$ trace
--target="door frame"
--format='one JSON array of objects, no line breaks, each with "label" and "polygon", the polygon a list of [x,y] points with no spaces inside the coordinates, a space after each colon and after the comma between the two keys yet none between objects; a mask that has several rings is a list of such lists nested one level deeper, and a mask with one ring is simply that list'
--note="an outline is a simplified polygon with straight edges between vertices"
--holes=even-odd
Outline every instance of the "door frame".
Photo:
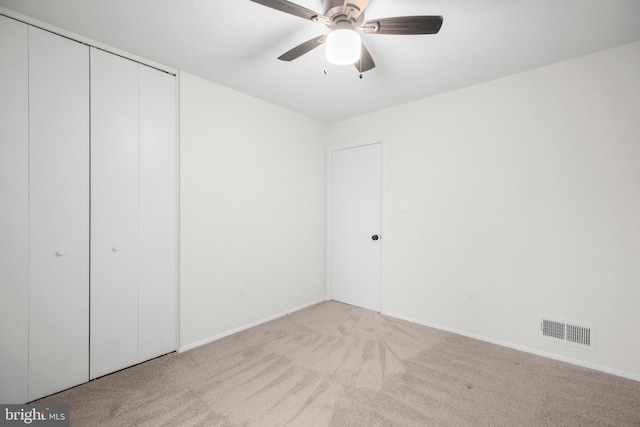
[{"label": "door frame", "polygon": [[332,152],[378,144],[379,144],[381,157],[380,168],[380,176],[381,180],[380,191],[380,267],[379,275],[380,279],[380,314],[385,312],[383,264],[384,264],[384,238],[385,234],[384,225],[384,194],[385,148],[385,144],[383,138],[376,138],[374,139],[327,147],[327,154],[326,171],[327,176],[326,205],[326,267],[326,300],[332,300],[331,275],[332,270],[331,265],[332,244],[331,240],[332,222]]}]

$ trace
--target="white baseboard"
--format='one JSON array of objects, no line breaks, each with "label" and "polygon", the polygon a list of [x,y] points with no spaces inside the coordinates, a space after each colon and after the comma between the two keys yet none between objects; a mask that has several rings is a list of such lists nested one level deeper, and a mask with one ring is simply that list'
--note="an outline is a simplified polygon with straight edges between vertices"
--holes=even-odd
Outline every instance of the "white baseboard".
[{"label": "white baseboard", "polygon": [[517,350],[555,360],[599,371],[640,382],[640,374],[622,370],[588,362],[578,359],[568,357],[561,355],[532,348],[468,332],[429,322],[394,313],[384,312],[384,315],[396,318],[429,327],[449,332],[490,343]]},{"label": "white baseboard", "polygon": [[270,316],[221,333],[183,346],[179,346],[177,352],[180,353],[184,352],[212,342],[228,336],[276,319],[284,316],[327,300],[327,298],[321,298],[296,307]]}]

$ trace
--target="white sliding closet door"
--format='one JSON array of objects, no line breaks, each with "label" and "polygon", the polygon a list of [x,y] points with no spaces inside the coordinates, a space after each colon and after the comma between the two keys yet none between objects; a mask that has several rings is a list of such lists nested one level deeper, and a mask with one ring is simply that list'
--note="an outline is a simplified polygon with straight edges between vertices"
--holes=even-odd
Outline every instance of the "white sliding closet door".
[{"label": "white sliding closet door", "polygon": [[30,165],[30,285],[29,308],[29,401],[84,382],[88,379],[89,325],[89,49],[81,44],[30,26],[29,31],[29,103]]},{"label": "white sliding closet door", "polygon": [[176,267],[177,243],[177,158],[175,77],[171,75],[0,15],[0,404],[22,404],[175,350],[177,334],[177,290]]},{"label": "white sliding closet door", "polygon": [[91,53],[91,290],[91,324],[90,375],[92,379],[137,363],[138,359],[138,63],[92,48]]},{"label": "white sliding closet door", "polygon": [[0,220],[0,403],[25,403],[28,399],[28,252],[29,233],[28,228],[29,209],[28,202],[29,187],[28,178],[28,25],[0,16],[0,199],[1,203]]},{"label": "white sliding closet door", "polygon": [[176,350],[176,223],[176,138],[175,77],[139,64],[139,270],[139,362]]}]

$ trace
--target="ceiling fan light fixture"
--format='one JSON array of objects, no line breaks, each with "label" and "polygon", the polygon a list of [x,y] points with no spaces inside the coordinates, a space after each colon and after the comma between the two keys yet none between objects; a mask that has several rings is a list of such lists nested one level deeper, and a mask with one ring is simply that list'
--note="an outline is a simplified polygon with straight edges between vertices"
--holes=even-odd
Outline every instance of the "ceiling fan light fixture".
[{"label": "ceiling fan light fixture", "polygon": [[338,29],[331,32],[326,39],[326,58],[330,63],[338,65],[349,65],[353,64],[360,59],[361,49],[361,40],[360,36],[356,31],[348,29]]}]

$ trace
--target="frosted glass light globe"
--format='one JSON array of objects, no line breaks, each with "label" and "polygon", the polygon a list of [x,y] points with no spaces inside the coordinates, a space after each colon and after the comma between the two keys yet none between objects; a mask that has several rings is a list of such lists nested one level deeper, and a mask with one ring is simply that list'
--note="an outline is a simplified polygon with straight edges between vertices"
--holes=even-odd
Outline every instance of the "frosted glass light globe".
[{"label": "frosted glass light globe", "polygon": [[340,29],[332,31],[327,37],[326,42],[326,57],[329,62],[338,65],[347,65],[352,64],[359,60],[361,52],[361,39],[359,34],[355,31],[347,29]]}]

